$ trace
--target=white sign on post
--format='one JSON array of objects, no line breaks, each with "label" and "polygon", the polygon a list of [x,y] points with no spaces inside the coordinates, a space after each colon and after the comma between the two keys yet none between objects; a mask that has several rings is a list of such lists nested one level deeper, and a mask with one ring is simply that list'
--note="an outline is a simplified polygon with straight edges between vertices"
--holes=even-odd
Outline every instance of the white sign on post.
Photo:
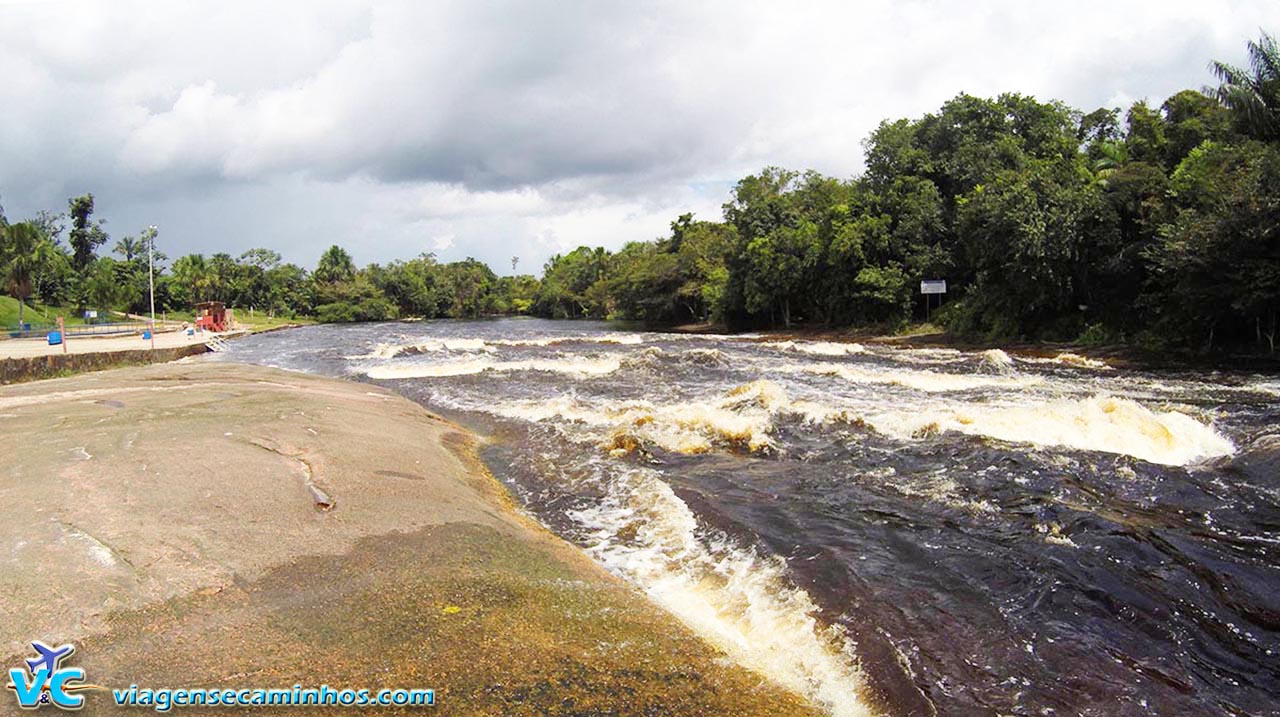
[{"label": "white sign on post", "polygon": [[922,280],[920,286],[921,293],[926,295],[933,294],[943,294],[947,293],[946,283],[945,279],[939,279],[935,280]]}]

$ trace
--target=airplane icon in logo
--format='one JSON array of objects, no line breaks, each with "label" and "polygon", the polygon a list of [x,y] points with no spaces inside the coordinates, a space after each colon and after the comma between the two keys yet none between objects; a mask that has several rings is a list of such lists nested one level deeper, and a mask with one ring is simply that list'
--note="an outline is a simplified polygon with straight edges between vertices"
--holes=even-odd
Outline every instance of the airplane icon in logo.
[{"label": "airplane icon in logo", "polygon": [[40,641],[32,641],[32,646],[38,653],[40,657],[25,659],[32,675],[38,674],[40,670],[47,669],[50,675],[59,670],[61,662],[71,655],[75,649],[73,644],[62,645],[56,648],[52,648]]},{"label": "airplane icon in logo", "polygon": [[25,659],[27,670],[17,667],[8,670],[10,681],[5,687],[13,691],[21,709],[36,709],[43,705],[52,704],[64,710],[76,710],[83,706],[85,698],[75,693],[83,690],[104,689],[99,685],[84,684],[85,674],[84,668],[63,666],[63,662],[75,652],[75,648],[71,643],[53,647],[40,641],[32,641],[31,645],[37,653],[38,657]]}]

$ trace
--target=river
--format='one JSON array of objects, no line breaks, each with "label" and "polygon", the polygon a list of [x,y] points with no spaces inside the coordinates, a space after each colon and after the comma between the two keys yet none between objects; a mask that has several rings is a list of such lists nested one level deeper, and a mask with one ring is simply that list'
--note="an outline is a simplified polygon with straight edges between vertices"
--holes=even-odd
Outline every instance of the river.
[{"label": "river", "polygon": [[808,697],[834,715],[1167,715],[1276,714],[1280,700],[1280,378],[1243,373],[1126,371],[1073,355],[1036,359],[986,352],[625,331],[605,323],[506,319],[309,327],[237,339],[218,358],[380,383],[489,437],[482,457],[532,515],[640,589],[738,662]]}]

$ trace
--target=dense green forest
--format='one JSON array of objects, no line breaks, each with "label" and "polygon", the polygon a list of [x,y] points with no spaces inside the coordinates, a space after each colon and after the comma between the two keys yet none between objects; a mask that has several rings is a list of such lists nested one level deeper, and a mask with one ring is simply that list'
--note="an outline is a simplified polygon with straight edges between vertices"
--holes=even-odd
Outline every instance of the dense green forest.
[{"label": "dense green forest", "polygon": [[[986,336],[1116,341],[1200,350],[1228,347],[1274,352],[1280,303],[1280,52],[1272,35],[1248,45],[1248,67],[1212,63],[1217,87],[1178,92],[1156,107],[1140,101],[1126,109],[1079,110],[1013,93],[987,99],[961,94],[924,117],[883,122],[865,141],[865,173],[849,180],[771,167],[739,181],[725,205],[723,222],[677,217],[668,236],[613,251],[585,246],[547,261],[541,276],[500,277],[475,259],[441,264],[431,255],[361,268],[337,245],[326,250],[310,273],[267,249],[158,259],[157,308],[179,311],[202,299],[278,315],[344,321],[524,314],[561,318],[592,317],[668,322],[720,322],[734,328],[807,326],[899,328],[925,315],[919,280],[944,277],[950,290],[934,321],[959,334]],[[94,197],[71,198],[66,211],[9,224],[0,209],[0,265],[9,295],[50,305],[144,310],[147,303],[147,249],[151,231],[111,243],[101,223],[94,220]]]}]

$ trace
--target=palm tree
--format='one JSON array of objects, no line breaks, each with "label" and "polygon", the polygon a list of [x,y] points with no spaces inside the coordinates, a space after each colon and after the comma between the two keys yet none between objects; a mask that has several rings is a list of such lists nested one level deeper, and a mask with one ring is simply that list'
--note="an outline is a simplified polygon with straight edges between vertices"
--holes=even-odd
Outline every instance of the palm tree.
[{"label": "palm tree", "polygon": [[4,253],[0,267],[0,280],[3,280],[7,292],[19,301],[19,325],[23,324],[25,301],[31,295],[35,277],[49,258],[49,253],[53,248],[50,242],[41,233],[36,225],[28,221],[4,227]]},{"label": "palm tree", "polygon": [[144,239],[125,236],[117,241],[114,247],[114,251],[123,257],[126,262],[131,262],[145,251],[146,245]]},{"label": "palm tree", "polygon": [[1098,144],[1098,152],[1099,156],[1093,163],[1093,171],[1097,182],[1102,188],[1106,189],[1112,176],[1128,162],[1128,149],[1126,145],[1120,142],[1108,142]]},{"label": "palm tree", "polygon": [[1274,37],[1264,31],[1258,41],[1248,43],[1249,68],[1242,68],[1218,61],[1212,63],[1211,68],[1221,81],[1217,94],[1220,101],[1235,113],[1246,133],[1260,140],[1269,141],[1280,139],[1280,50]]},{"label": "palm tree", "polygon": [[206,260],[201,254],[190,254],[181,257],[174,262],[172,269],[172,274],[175,280],[190,292],[189,299],[192,303],[197,303],[204,299],[207,290],[211,282],[211,278]]},{"label": "palm tree", "polygon": [[350,255],[344,249],[334,244],[322,254],[313,275],[316,281],[323,283],[334,283],[353,280],[355,272],[354,264]]}]

